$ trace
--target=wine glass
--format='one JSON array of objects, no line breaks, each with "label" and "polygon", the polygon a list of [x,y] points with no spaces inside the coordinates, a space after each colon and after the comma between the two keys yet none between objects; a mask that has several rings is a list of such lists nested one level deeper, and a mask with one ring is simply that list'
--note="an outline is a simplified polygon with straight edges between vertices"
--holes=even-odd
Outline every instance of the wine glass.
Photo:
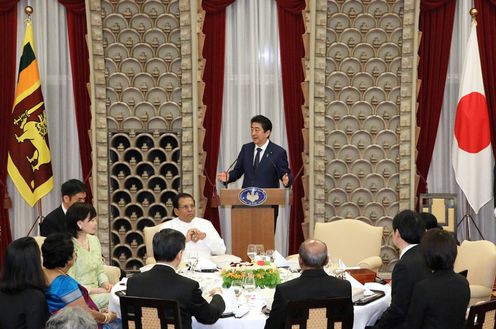
[{"label": "wine glass", "polygon": [[266,259],[267,260],[272,263],[274,262],[274,250],[270,249],[268,251],[267,249],[265,253]]},{"label": "wine glass", "polygon": [[339,270],[340,266],[340,259],[338,258],[331,258],[329,262],[329,269],[331,273],[331,275],[336,276]]},{"label": "wine glass", "polygon": [[243,282],[243,287],[246,291],[251,293],[252,292],[255,290],[256,286],[254,275],[252,272],[246,272],[245,275]]},{"label": "wine glass", "polygon": [[187,257],[187,261],[189,268],[190,274],[193,275],[195,269],[197,264],[198,264],[198,254],[195,252],[188,252]]},{"label": "wine glass", "polygon": [[233,289],[234,294],[236,298],[236,300],[238,300],[242,293],[243,283],[241,280],[234,280],[233,282],[232,280],[231,286]]},{"label": "wine glass", "polygon": [[257,254],[257,248],[255,244],[249,244],[247,247],[247,255],[250,259],[251,262],[253,262]]},{"label": "wine glass", "polygon": [[261,256],[261,257],[257,259],[263,259],[264,257],[265,252],[264,251],[264,245],[262,244],[256,244],[256,252],[257,256]]}]

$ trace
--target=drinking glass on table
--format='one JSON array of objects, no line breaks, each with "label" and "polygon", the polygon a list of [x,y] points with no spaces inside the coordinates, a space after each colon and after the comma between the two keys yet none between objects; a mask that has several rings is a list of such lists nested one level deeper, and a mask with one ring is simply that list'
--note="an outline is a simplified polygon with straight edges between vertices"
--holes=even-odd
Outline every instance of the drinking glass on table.
[{"label": "drinking glass on table", "polygon": [[270,249],[268,251],[267,249],[265,253],[266,259],[267,260],[271,262],[274,262],[274,250]]},{"label": "drinking glass on table", "polygon": [[251,293],[252,292],[255,290],[256,286],[254,274],[251,272],[246,272],[245,275],[243,282],[243,287],[246,291]]},{"label": "drinking glass on table", "polygon": [[234,280],[233,282],[232,280],[231,286],[233,289],[234,294],[236,298],[236,300],[239,300],[239,297],[242,295],[243,283],[241,280]]},{"label": "drinking glass on table", "polygon": [[189,267],[189,271],[191,275],[193,274],[197,264],[198,264],[198,254],[195,252],[190,251],[187,255],[187,263]]},{"label": "drinking glass on table", "polygon": [[250,259],[252,263],[255,259],[257,254],[257,248],[255,244],[249,244],[247,247],[247,255]]},{"label": "drinking glass on table", "polygon": [[265,256],[264,244],[256,244],[256,254],[257,252],[256,260],[264,260]]}]

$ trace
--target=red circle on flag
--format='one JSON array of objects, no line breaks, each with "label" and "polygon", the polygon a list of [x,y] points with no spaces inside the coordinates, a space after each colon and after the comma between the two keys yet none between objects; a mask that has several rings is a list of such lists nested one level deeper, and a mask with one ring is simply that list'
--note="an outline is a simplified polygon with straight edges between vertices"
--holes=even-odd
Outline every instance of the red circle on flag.
[{"label": "red circle on flag", "polygon": [[458,104],[455,122],[454,132],[460,149],[470,153],[478,153],[490,144],[490,130],[488,112],[485,96],[477,92],[473,92],[462,97]]}]

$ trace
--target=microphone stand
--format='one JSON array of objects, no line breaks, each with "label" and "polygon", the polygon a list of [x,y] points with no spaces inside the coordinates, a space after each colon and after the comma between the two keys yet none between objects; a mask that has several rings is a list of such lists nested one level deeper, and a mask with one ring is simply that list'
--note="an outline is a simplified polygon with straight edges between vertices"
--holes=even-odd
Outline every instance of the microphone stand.
[{"label": "microphone stand", "polygon": [[28,232],[26,236],[30,236],[30,235],[34,228],[37,223],[40,224],[42,223],[45,217],[43,216],[42,211],[42,207],[41,200],[38,200],[37,203],[37,212],[38,214]]},{"label": "microphone stand", "polygon": [[227,181],[223,182],[225,188],[229,187],[228,186],[228,173],[233,167],[237,162],[238,160],[238,156],[229,166],[225,171],[226,175],[226,180]]}]

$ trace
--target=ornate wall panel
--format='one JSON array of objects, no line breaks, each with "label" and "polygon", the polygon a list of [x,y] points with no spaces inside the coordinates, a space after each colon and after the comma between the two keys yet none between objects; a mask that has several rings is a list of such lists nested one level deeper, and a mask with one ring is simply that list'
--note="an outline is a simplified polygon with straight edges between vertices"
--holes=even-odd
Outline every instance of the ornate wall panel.
[{"label": "ornate wall panel", "polygon": [[344,218],[354,218],[373,225],[384,227],[383,246],[381,252],[386,270],[397,258],[397,252],[392,243],[392,219],[399,209],[400,121],[400,111],[401,99],[400,93],[403,23],[403,0],[388,0],[362,1],[350,0],[348,1],[327,1],[326,15],[325,78],[325,179],[325,221],[332,221]]},{"label": "ornate wall panel", "polygon": [[[113,262],[128,270],[135,270],[144,265],[145,251],[143,232],[144,227],[158,224],[173,217],[172,199],[180,191],[192,192],[193,179],[192,150],[192,123],[191,24],[190,1],[181,0],[102,0],[100,4],[104,61],[107,155],[107,178],[109,182],[108,197],[110,224],[108,230],[110,237],[110,255]],[[182,155],[182,150],[187,150],[186,155]]]}]

